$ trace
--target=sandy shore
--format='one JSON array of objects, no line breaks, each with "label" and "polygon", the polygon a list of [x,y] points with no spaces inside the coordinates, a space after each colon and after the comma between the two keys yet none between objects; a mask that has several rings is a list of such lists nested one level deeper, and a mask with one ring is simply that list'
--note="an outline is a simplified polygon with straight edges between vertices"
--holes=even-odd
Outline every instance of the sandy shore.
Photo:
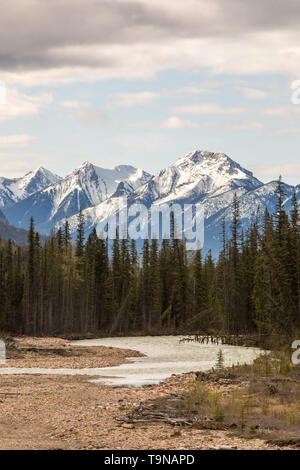
[{"label": "sandy shore", "polygon": [[[102,384],[89,382],[90,377],[74,376],[0,376],[0,449],[167,449],[277,449],[259,439],[249,440],[232,436],[228,431],[202,430],[185,427],[178,428],[164,423],[121,424],[117,421],[147,400],[178,393],[186,389],[195,378],[194,374],[186,374],[173,377],[160,384],[143,388],[115,388]],[[69,346],[65,340],[54,338],[41,339],[37,338],[22,338],[16,340],[17,350],[9,353],[9,358],[4,366],[23,367],[102,367],[116,365],[126,361],[126,357],[139,355],[134,351],[100,347],[94,348],[81,348]]]}]

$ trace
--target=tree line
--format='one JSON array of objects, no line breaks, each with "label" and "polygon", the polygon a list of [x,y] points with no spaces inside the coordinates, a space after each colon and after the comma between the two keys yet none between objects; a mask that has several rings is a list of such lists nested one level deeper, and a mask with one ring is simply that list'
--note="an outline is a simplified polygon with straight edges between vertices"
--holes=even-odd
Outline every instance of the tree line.
[{"label": "tree line", "polygon": [[[210,251],[204,258],[200,249],[193,252],[187,252],[184,241],[175,238],[165,239],[160,243],[156,239],[144,240],[142,250],[139,254],[134,240],[116,238],[109,249],[108,242],[98,237],[95,229],[85,240],[83,213],[79,213],[76,243],[72,243],[68,221],[45,241],[41,241],[31,218],[27,245],[17,245],[12,241],[0,241],[0,329],[14,334],[45,335],[98,333],[115,335],[132,333],[191,332],[241,334],[268,334],[277,333],[292,334],[300,330],[300,256],[299,211],[295,193],[293,197],[293,207],[289,215],[284,209],[284,189],[280,178],[278,182],[276,212],[270,215],[266,209],[262,217],[258,215],[246,231],[242,231],[238,199],[235,195],[232,205],[232,220],[222,223],[223,247],[216,261]],[[230,237],[225,234],[230,223]]]}]

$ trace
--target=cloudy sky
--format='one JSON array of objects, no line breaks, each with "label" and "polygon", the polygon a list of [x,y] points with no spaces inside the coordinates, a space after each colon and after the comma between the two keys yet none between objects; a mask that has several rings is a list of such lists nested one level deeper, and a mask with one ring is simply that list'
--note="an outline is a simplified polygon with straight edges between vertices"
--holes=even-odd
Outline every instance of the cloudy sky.
[{"label": "cloudy sky", "polygon": [[86,160],[107,167],[127,163],[155,172],[171,163],[181,155],[195,149],[225,152],[264,181],[275,179],[281,172],[285,181],[293,184],[300,183],[300,33],[299,25],[300,0],[171,0],[12,0],[0,0],[0,176],[20,175],[41,164],[63,176]]}]

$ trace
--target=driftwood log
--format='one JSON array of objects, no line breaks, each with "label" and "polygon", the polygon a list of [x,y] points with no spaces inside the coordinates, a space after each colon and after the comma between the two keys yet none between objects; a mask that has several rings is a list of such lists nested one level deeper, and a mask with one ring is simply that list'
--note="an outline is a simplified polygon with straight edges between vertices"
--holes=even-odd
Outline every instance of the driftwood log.
[{"label": "driftwood log", "polygon": [[157,399],[147,401],[141,404],[137,407],[128,415],[116,417],[116,421],[120,424],[164,423],[173,426],[192,426],[201,429],[215,430],[216,429],[227,429],[231,427],[223,423],[216,422],[216,421],[205,416],[201,417],[181,411],[180,402],[183,398],[182,395],[161,400]]}]

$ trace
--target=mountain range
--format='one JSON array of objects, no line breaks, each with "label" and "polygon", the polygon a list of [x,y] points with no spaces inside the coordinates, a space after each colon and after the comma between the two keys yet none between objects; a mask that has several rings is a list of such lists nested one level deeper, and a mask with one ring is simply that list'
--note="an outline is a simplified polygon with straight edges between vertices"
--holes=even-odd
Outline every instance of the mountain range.
[{"label": "mountain range", "polygon": [[[127,196],[129,206],[134,203],[142,203],[149,209],[151,205],[172,204],[202,204],[205,212],[205,234],[204,251],[211,249],[215,255],[220,248],[221,238],[221,222],[225,216],[229,231],[234,193],[238,195],[243,228],[246,229],[258,212],[263,213],[266,208],[273,214],[276,206],[276,181],[265,184],[257,179],[251,172],[243,168],[224,153],[196,150],[181,157],[174,163],[153,176],[143,170],[127,165],[121,165],[111,169],[100,168],[86,161],[63,179],[42,167],[20,178],[12,179],[0,178],[0,208],[9,223],[19,228],[28,228],[31,215],[35,218],[36,228],[45,235],[55,226],[62,225],[67,217],[73,234],[76,230],[78,213],[81,208],[85,216],[86,233],[90,232],[99,223],[104,223],[108,217],[118,210],[119,196]],[[296,192],[298,201],[300,196],[300,185],[294,187],[284,183],[285,201],[285,208],[290,211],[292,194]]]},{"label": "mountain range", "polygon": [[30,217],[33,216],[38,230],[42,233],[49,233],[56,223],[67,218],[71,217],[80,211],[96,205],[104,201],[112,195],[120,182],[126,183],[127,187],[132,191],[150,179],[151,175],[144,171],[129,165],[122,165],[118,166],[113,169],[106,169],[98,167],[87,161],[64,178],[60,178],[52,184],[43,184],[44,180],[40,182],[41,189],[26,197],[24,197],[16,203],[2,209],[9,222],[18,227],[27,228],[29,225]]}]

